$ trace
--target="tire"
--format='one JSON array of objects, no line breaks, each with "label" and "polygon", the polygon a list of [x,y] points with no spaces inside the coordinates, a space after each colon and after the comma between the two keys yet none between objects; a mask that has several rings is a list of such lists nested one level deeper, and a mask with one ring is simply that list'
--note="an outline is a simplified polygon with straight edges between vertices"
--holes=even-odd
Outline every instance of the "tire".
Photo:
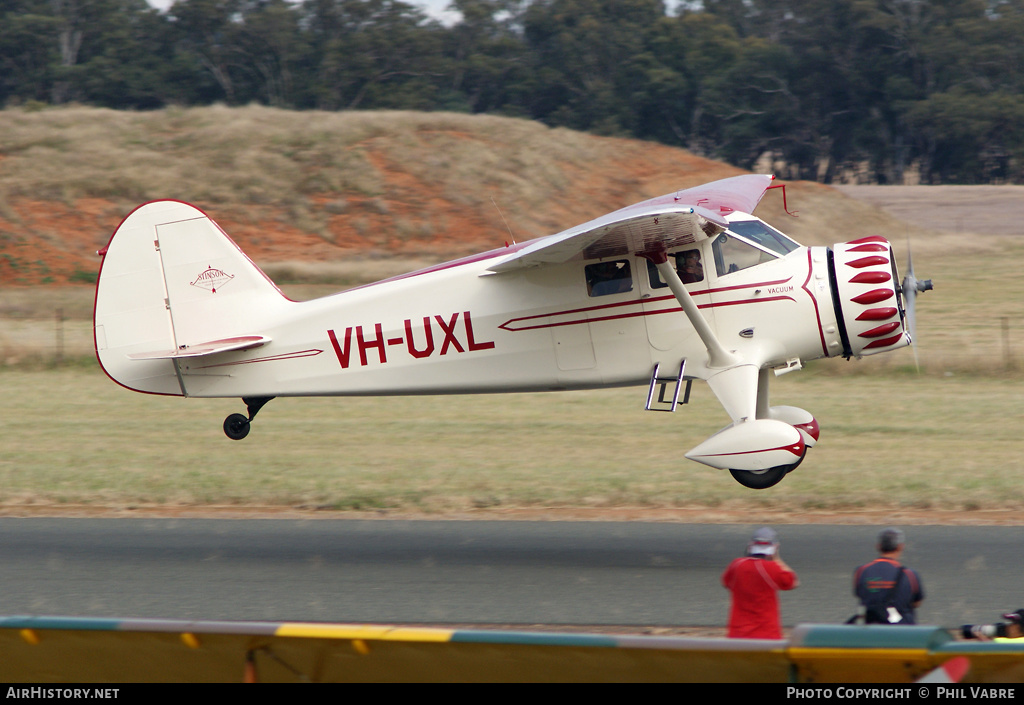
[{"label": "tire", "polygon": [[786,472],[787,474],[791,472],[797,468],[803,461],[807,454],[808,449],[809,448],[805,446],[804,450],[799,460],[792,464],[784,467],[786,467]]},{"label": "tire", "polygon": [[228,416],[225,420],[223,426],[224,433],[232,440],[239,440],[243,439],[248,435],[250,428],[250,421],[244,414],[235,413]]},{"label": "tire", "polygon": [[745,487],[753,489],[767,489],[779,483],[796,464],[773,467],[762,471],[729,470],[735,480]]}]

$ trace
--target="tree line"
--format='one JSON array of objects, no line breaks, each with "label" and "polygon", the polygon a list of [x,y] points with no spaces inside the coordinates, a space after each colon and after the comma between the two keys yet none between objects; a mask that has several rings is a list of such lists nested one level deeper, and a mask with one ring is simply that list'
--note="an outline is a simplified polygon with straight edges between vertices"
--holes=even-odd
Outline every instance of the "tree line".
[{"label": "tree line", "polygon": [[82,104],[143,111],[173,105],[258,103],[296,110],[400,109],[504,114],[600,134],[656,140],[749,169],[766,156],[778,164],[784,177],[833,182],[854,173],[872,182],[973,183],[1024,182],[1024,0],[684,0],[669,11],[661,0],[451,0],[462,19],[450,25],[437,22],[412,5],[392,0],[178,0],[161,12],[141,0],[0,0],[0,106]]}]

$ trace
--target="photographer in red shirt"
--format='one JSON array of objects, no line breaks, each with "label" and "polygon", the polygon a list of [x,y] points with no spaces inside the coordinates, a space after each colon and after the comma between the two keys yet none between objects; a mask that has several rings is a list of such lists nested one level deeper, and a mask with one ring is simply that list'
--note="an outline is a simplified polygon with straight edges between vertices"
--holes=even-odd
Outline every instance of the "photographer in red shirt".
[{"label": "photographer in red shirt", "polygon": [[792,590],[800,584],[796,573],[781,559],[777,534],[774,530],[766,527],[756,530],[749,544],[746,555],[731,562],[722,576],[722,584],[732,592],[732,603],[729,619],[727,636],[731,638],[766,639],[782,639],[780,611],[777,592],[781,590]]}]

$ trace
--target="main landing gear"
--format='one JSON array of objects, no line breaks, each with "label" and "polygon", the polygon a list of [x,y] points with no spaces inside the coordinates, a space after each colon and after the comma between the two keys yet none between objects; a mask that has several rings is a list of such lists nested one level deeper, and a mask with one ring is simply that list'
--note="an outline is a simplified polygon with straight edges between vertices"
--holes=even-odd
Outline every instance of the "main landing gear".
[{"label": "main landing gear", "polygon": [[807,452],[806,446],[799,460],[792,464],[776,466],[765,470],[751,471],[730,469],[733,478],[743,486],[753,489],[766,489],[774,486],[783,480],[789,472],[793,471],[803,460]]},{"label": "main landing gear", "polygon": [[251,422],[261,408],[275,397],[250,397],[241,399],[247,405],[248,416],[238,413],[234,413],[225,418],[223,425],[223,429],[228,438],[235,440],[240,440],[244,438],[248,435]]}]

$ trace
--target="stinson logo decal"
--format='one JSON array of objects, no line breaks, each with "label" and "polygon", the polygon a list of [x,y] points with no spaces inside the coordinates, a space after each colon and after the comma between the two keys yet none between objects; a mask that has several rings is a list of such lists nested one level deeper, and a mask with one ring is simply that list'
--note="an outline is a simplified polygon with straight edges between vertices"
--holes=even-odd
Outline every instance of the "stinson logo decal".
[{"label": "stinson logo decal", "polygon": [[209,266],[207,269],[198,275],[191,285],[209,290],[212,293],[216,293],[217,289],[222,287],[233,279],[234,275],[227,274],[222,270]]}]

